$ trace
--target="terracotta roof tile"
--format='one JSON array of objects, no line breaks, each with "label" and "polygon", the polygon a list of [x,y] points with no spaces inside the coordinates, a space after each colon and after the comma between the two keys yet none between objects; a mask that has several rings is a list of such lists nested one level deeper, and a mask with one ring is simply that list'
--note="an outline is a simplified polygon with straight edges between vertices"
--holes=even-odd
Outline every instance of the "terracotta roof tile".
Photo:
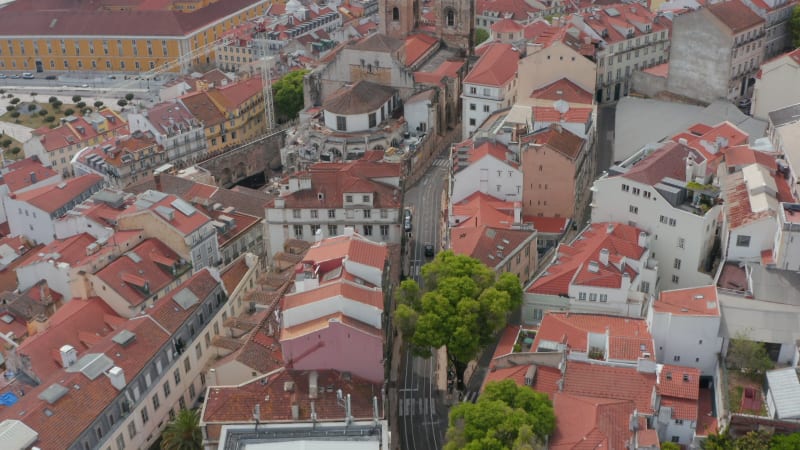
[{"label": "terracotta roof tile", "polygon": [[419,71],[414,73],[414,82],[432,85],[439,85],[443,78],[457,79],[459,76],[459,72],[466,62],[462,60],[446,60],[440,64],[437,68],[430,72]]},{"label": "terracotta roof tile", "polygon": [[525,216],[523,220],[527,223],[530,222],[539,233],[558,234],[566,232],[568,226],[570,222],[570,218],[556,217]]},{"label": "terracotta roof tile", "polygon": [[544,316],[532,347],[535,352],[539,348],[543,340],[565,344],[570,351],[581,352],[588,352],[588,333],[603,334],[608,333],[609,339],[608,358],[616,360],[635,361],[645,353],[654,354],[652,337],[643,319],[637,319],[603,315],[549,312]]},{"label": "terracotta roof tile", "polygon": [[36,156],[20,160],[7,165],[2,170],[2,175],[0,175],[0,185],[5,184],[8,188],[9,192],[13,193],[26,188],[32,185],[54,177],[58,177],[58,174],[50,168],[43,166]]},{"label": "terracotta roof tile", "polygon": [[656,375],[638,372],[636,368],[617,367],[574,361],[568,361],[564,377],[564,385],[563,392],[574,395],[604,399],[625,400],[632,401],[639,412],[645,414],[653,414],[651,399],[656,383]]},{"label": "terracotta roof tile", "polygon": [[706,6],[709,12],[717,18],[730,29],[734,34],[757,26],[764,23],[764,19],[754,12],[740,0],[728,0],[721,2],[714,3]]},{"label": "terracotta roof tile", "polygon": [[679,143],[668,141],[663,144],[660,148],[632,166],[627,172],[621,175],[622,177],[648,185],[653,186],[658,183],[663,179],[668,177],[680,180],[685,179],[686,165],[685,161],[687,156],[691,154],[698,163],[705,159],[699,152]]},{"label": "terracotta roof tile", "polygon": [[542,11],[542,7],[536,7],[542,4],[537,3],[527,2],[523,0],[478,0],[475,5],[475,15],[486,15],[490,13],[499,13],[501,17],[506,17],[518,21],[525,21],[529,20],[531,16]]},{"label": "terracotta roof tile", "polygon": [[435,37],[420,33],[416,33],[408,36],[405,41],[404,47],[405,53],[405,62],[406,66],[412,66],[423,56],[429,52],[439,42]]},{"label": "terracotta roof tile", "polygon": [[[621,286],[623,273],[627,273],[633,280],[637,274],[627,263],[622,270],[619,262],[623,258],[639,260],[647,249],[639,246],[640,229],[624,224],[603,222],[589,225],[571,244],[560,244],[556,250],[556,258],[532,284],[526,292],[551,295],[566,295],[571,284],[617,288]],[[600,251],[605,248],[609,251],[609,265],[600,264]],[[589,267],[589,262],[597,262],[598,272],[592,272]]]},{"label": "terracotta roof tile", "polygon": [[671,397],[691,400],[695,402],[699,399],[699,387],[701,371],[695,368],[669,365],[662,365],[659,373],[657,389],[659,394],[665,397]]},{"label": "terracotta roof tile", "polygon": [[491,25],[491,30],[497,33],[512,33],[522,31],[524,27],[517,22],[507,18],[505,18]]},{"label": "terracotta roof tile", "polygon": [[89,174],[69,179],[60,183],[45,186],[15,195],[17,200],[26,202],[50,214],[54,213],[76,199],[100,188],[105,183],[101,176],[93,174]]},{"label": "terracotta roof tile", "polygon": [[585,143],[584,139],[561,126],[557,124],[551,124],[548,128],[534,132],[521,138],[524,143],[531,145],[545,145],[562,154],[569,158],[573,159],[577,158],[583,148]]},{"label": "terracotta roof tile", "polygon": [[[187,214],[173,206],[180,199],[173,195],[168,195],[154,191],[148,191],[139,195],[136,202],[130,207],[126,211],[122,217],[149,212],[175,229],[185,236],[190,234],[211,221],[211,220],[206,214],[190,205]],[[164,218],[159,211],[171,211],[171,219]]]},{"label": "terracotta roof tile", "polygon": [[569,108],[566,112],[562,112],[556,109],[555,105],[551,106],[533,106],[533,117],[536,122],[573,123],[586,124],[591,122],[594,112],[594,108]]},{"label": "terracotta roof tile", "polygon": [[225,117],[213,101],[208,93],[203,91],[198,91],[187,94],[180,98],[180,101],[189,112],[206,127],[217,125],[225,121]]},{"label": "terracotta roof tile", "polygon": [[499,87],[503,86],[517,75],[517,68],[519,57],[519,53],[509,44],[496,43],[487,45],[482,55],[464,80],[464,83],[476,84],[481,85]]},{"label": "terracotta roof tile", "polygon": [[237,109],[244,107],[246,103],[250,101],[261,94],[263,90],[263,82],[260,76],[250,78],[209,89],[208,93],[211,98],[215,100],[222,106],[224,113],[232,112]]},{"label": "terracotta roof tile", "polygon": [[714,316],[720,316],[720,308],[717,296],[717,291],[716,286],[705,286],[701,287],[662,291],[659,295],[658,300],[653,303],[654,312],[681,315]]},{"label": "terracotta roof tile", "polygon": [[592,104],[593,100],[593,96],[591,92],[585,90],[567,78],[562,78],[544,86],[538,88],[533,91],[530,96],[532,98],[555,101],[559,100],[563,100],[570,103],[587,104]]},{"label": "terracotta roof tile", "polygon": [[331,301],[338,296],[383,310],[383,292],[378,288],[370,288],[346,281],[340,279],[339,281],[323,284],[318,288],[301,292],[286,295],[283,299],[283,309],[287,310],[312,303],[326,301]]},{"label": "terracotta roof tile", "polygon": [[[212,276],[208,268],[204,268],[175,288],[166,296],[162,299],[158,300],[153,308],[149,310],[149,315],[164,328],[174,334],[180,327],[195,311],[202,303],[214,290],[219,284],[219,280]],[[196,296],[198,300],[197,302],[185,309],[174,299],[175,295],[187,290]]]},{"label": "terracotta roof tile", "polygon": [[553,405],[557,423],[556,429],[549,443],[552,450],[568,450],[604,448],[613,449],[625,449],[632,436],[630,429],[630,418],[636,408],[636,404],[630,400],[604,399],[570,394],[562,392],[554,394]]},{"label": "terracotta roof tile", "polygon": [[395,90],[389,87],[363,80],[360,80],[353,85],[344,87],[325,99],[322,106],[324,110],[336,114],[348,115],[363,114],[377,110],[395,94]]}]

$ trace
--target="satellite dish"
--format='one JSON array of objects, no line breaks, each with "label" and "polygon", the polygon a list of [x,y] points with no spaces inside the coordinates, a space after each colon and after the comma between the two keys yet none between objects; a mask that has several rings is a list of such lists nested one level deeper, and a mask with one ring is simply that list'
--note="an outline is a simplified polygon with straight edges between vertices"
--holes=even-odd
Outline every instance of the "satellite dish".
[{"label": "satellite dish", "polygon": [[555,110],[562,114],[565,114],[570,109],[569,105],[566,101],[562,100],[558,100],[554,102],[553,106]]}]

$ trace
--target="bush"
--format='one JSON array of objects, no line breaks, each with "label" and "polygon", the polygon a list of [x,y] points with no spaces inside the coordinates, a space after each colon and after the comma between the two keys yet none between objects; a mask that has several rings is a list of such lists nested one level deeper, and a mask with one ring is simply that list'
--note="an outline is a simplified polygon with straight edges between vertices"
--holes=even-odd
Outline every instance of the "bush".
[{"label": "bush", "polygon": [[11,117],[14,118],[18,118],[20,116],[20,112],[15,110],[11,112]]},{"label": "bush", "polygon": [[36,110],[37,106],[35,103],[31,103],[27,105],[27,110],[31,112]]},{"label": "bush", "polygon": [[72,97],[72,101],[73,103],[77,103],[81,101],[82,97],[78,95],[76,95]]},{"label": "bush", "polygon": [[13,105],[7,105],[6,108],[7,111],[13,111],[17,108]]},{"label": "bush", "polygon": [[0,146],[4,147],[2,148],[7,148],[11,145],[12,141],[10,138],[6,138],[1,141],[0,142]]},{"label": "bush", "polygon": [[54,96],[50,96],[52,97],[49,97],[48,102],[52,104],[53,103],[59,100],[58,99],[58,98]]},{"label": "bush", "polygon": [[85,108],[86,107],[86,103],[81,101],[79,101],[76,105],[77,108],[81,110]]},{"label": "bush", "polygon": [[65,116],[69,116],[73,115],[75,111],[71,108],[69,108],[65,110],[64,113]]},{"label": "bush", "polygon": [[46,109],[42,109],[38,111],[38,114],[41,116],[45,116],[49,113],[48,112]]},{"label": "bush", "polygon": [[50,123],[55,121],[55,116],[49,115],[43,119],[45,120],[43,121]]},{"label": "bush", "polygon": [[93,105],[94,105],[94,107],[99,109],[102,105],[103,107],[103,102],[101,101],[95,101]]},{"label": "bush", "polygon": [[129,103],[134,98],[134,94],[133,93],[129,93],[125,95],[125,101],[126,99]]},{"label": "bush", "polygon": [[18,104],[20,101],[20,99],[15,97],[16,98],[12,98],[10,101],[11,104],[14,105]]},{"label": "bush", "polygon": [[21,150],[21,148],[17,146],[11,149],[11,153],[15,155],[19,153]]}]

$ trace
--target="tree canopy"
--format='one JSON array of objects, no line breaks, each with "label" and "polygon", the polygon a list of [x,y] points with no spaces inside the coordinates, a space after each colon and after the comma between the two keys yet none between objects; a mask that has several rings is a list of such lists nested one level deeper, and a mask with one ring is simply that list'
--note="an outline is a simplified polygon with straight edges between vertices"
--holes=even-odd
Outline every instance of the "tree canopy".
[{"label": "tree canopy", "polygon": [[800,448],[800,433],[795,433],[787,435],[773,434],[763,431],[753,431],[737,438],[730,435],[729,431],[726,429],[717,434],[711,434],[702,444],[702,449],[707,450],[795,450]]},{"label": "tree canopy", "polygon": [[276,113],[280,121],[290,120],[296,118],[304,106],[303,89],[303,80],[306,70],[292,71],[273,84],[273,99]]},{"label": "tree canopy", "polygon": [[199,450],[202,445],[202,433],[199,424],[199,413],[195,410],[190,410],[182,409],[178,413],[175,419],[166,426],[162,434],[161,450]]},{"label": "tree canopy", "polygon": [[504,273],[497,277],[493,271],[479,261],[464,255],[456,255],[451,251],[439,252],[433,261],[423,266],[421,271],[424,291],[412,280],[403,281],[396,292],[397,307],[393,319],[416,355],[427,357],[431,355],[431,349],[446,346],[448,357],[455,367],[460,381],[467,363],[477,355],[481,348],[491,343],[497,332],[506,326],[507,314],[522,303],[522,289],[516,274]]},{"label": "tree canopy", "polygon": [[488,31],[482,28],[477,28],[475,31],[475,43],[474,41],[475,46],[479,45],[487,40],[490,36]]},{"label": "tree canopy", "polygon": [[791,33],[792,39],[792,45],[796,48],[800,48],[800,4],[793,9],[792,16],[789,22],[789,28]]},{"label": "tree canopy", "polygon": [[537,392],[527,387],[517,386],[513,380],[505,380],[498,382],[489,382],[476,403],[465,402],[453,407],[450,412],[445,450],[468,449],[517,450],[538,449],[555,428],[556,420],[551,402],[545,394]]},{"label": "tree canopy", "polygon": [[738,333],[735,338],[731,340],[726,359],[727,363],[730,368],[738,369],[752,376],[759,376],[774,367],[774,363],[770,359],[765,347],[763,343],[753,341],[748,338],[747,334],[743,333]]}]

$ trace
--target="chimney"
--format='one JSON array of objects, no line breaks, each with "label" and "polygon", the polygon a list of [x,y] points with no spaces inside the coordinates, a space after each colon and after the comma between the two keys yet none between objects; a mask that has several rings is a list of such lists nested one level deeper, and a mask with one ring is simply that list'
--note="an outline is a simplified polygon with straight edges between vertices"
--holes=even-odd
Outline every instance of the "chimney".
[{"label": "chimney", "polygon": [[606,248],[602,248],[599,253],[599,259],[600,263],[606,266],[609,264],[609,250]]},{"label": "chimney", "polygon": [[30,176],[30,180],[31,184],[35,184],[37,182],[37,178],[36,173],[32,171],[29,175]]},{"label": "chimney", "polygon": [[685,170],[685,180],[687,183],[693,181],[693,176],[694,168],[695,164],[693,156],[689,154],[686,159]]},{"label": "chimney", "polygon": [[70,345],[64,345],[60,348],[60,352],[62,367],[67,368],[73,365],[77,360],[77,352],[75,348]]},{"label": "chimney", "polygon": [[118,391],[122,391],[126,386],[126,382],[124,372],[122,368],[118,366],[114,366],[109,370],[108,375],[111,383]]},{"label": "chimney", "polygon": [[318,398],[318,374],[315,370],[309,373],[309,398],[314,399]]},{"label": "chimney", "polygon": [[520,224],[522,223],[522,219],[521,215],[522,211],[522,203],[520,202],[514,202],[514,224]]},{"label": "chimney", "polygon": [[638,246],[644,248],[647,246],[647,233],[643,231],[641,231],[638,236]]}]

